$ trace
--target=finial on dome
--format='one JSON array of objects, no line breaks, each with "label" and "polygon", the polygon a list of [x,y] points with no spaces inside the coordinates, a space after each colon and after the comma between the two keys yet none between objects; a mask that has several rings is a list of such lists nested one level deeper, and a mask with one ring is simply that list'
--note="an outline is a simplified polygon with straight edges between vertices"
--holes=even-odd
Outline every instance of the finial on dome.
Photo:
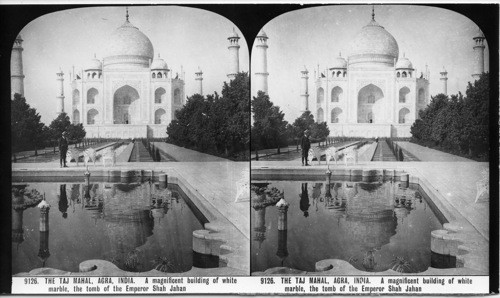
[{"label": "finial on dome", "polygon": [[158,53],[158,58],[160,58],[160,53]]},{"label": "finial on dome", "polygon": [[374,5],[372,5],[372,21],[375,21],[375,18]]},{"label": "finial on dome", "polygon": [[128,6],[126,6],[126,21],[129,22],[129,15]]},{"label": "finial on dome", "polygon": [[94,53],[94,57],[96,60],[96,53]]},{"label": "finial on dome", "polygon": [[339,57],[341,57],[341,51],[339,51]]}]

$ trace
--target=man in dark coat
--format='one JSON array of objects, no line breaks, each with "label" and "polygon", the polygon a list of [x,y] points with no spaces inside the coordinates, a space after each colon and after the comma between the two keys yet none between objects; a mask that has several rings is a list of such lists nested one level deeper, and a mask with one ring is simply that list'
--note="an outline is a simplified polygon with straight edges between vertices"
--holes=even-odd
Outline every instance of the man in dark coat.
[{"label": "man in dark coat", "polygon": [[309,135],[308,137],[309,131],[307,130],[305,130],[301,140],[302,158],[302,165],[304,165],[304,161],[305,161],[305,165],[308,166],[308,153],[310,148],[310,144]]},{"label": "man in dark coat", "polygon": [[68,148],[68,142],[67,133],[65,132],[63,132],[61,138],[59,138],[59,143],[60,161],[60,167],[67,167],[66,162],[66,156]]}]

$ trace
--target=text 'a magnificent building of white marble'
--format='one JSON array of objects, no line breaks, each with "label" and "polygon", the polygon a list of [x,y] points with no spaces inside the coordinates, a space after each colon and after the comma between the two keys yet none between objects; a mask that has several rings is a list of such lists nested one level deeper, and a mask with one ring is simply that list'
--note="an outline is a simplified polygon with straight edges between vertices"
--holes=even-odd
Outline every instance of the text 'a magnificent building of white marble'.
[{"label": "text 'a magnificent building of white marble'", "polygon": [[94,57],[84,68],[82,74],[74,76],[71,85],[72,95],[70,116],[74,123],[83,123],[88,137],[125,138],[148,137],[166,137],[166,126],[175,118],[175,111],[182,107],[185,97],[183,73],[176,75],[171,74],[166,62],[158,56],[154,59],[154,50],[151,42],[146,35],[129,22],[128,11],[125,23],[114,31],[109,38],[102,62]]}]

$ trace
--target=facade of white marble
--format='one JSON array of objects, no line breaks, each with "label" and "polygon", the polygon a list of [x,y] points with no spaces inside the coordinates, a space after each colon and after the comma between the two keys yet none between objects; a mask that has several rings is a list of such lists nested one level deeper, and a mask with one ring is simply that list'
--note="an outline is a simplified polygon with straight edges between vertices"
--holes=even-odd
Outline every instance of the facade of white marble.
[{"label": "facade of white marble", "polygon": [[[365,26],[361,30],[353,40],[348,58],[344,59],[340,54],[335,60],[333,65],[323,70],[318,69],[314,78],[315,90],[313,96],[303,109],[311,111],[318,122],[326,121],[330,130],[330,136],[367,137],[410,137],[410,127],[417,118],[420,110],[424,109],[430,101],[428,72],[416,74],[411,61],[404,56],[400,57],[398,44],[394,37],[375,21],[372,15],[372,20]],[[303,81],[307,82],[303,70]],[[309,94],[303,90],[301,94]]]},{"label": "facade of white marble", "polygon": [[92,138],[100,137],[113,138],[166,137],[166,129],[169,123],[175,119],[175,111],[180,109],[185,102],[184,74],[171,74],[166,62],[158,56],[154,59],[154,49],[148,37],[130,23],[127,16],[126,22],[111,34],[106,51],[102,61],[94,58],[84,68],[82,73],[74,76],[71,84],[72,94],[71,109],[69,113],[73,123],[82,123],[87,133],[87,137]]}]

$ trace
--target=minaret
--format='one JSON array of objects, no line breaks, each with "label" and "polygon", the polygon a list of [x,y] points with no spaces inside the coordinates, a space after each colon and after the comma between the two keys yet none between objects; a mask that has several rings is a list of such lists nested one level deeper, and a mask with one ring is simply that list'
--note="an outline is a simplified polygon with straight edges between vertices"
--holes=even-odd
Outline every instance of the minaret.
[{"label": "minaret", "polygon": [[239,51],[240,45],[239,47],[238,41],[240,38],[238,34],[236,32],[234,28],[233,27],[233,32],[231,36],[228,37],[229,43],[228,50],[229,48],[230,64],[230,69],[228,74],[227,75],[230,80],[234,79],[236,75],[239,71]]},{"label": "minaret", "polygon": [[61,72],[56,73],[57,77],[57,81],[59,81],[59,92],[57,98],[58,99],[57,102],[58,103],[57,108],[57,113],[58,115],[64,112],[64,83],[63,85],[64,79],[64,74],[62,70],[59,71]]},{"label": "minaret", "polygon": [[268,78],[269,74],[267,71],[267,47],[268,49],[267,40],[268,38],[265,32],[262,29],[256,37],[256,68],[255,77],[256,81],[257,91],[262,91],[268,95]]},{"label": "minaret", "polygon": [[198,81],[198,89],[197,93],[201,95],[203,95],[203,85],[202,87],[203,75],[202,77],[203,73],[202,71],[198,66],[198,72],[195,73],[196,77],[195,80]]},{"label": "minaret", "polygon": [[473,39],[475,43],[474,48],[473,46],[475,56],[474,67],[473,73],[472,76],[474,79],[479,79],[480,75],[484,72],[484,50],[485,48],[484,43],[485,37],[481,30],[478,30],[478,35],[475,37]]},{"label": "minaret", "polygon": [[11,72],[11,95],[13,99],[15,93],[22,94],[20,95],[24,96],[24,79],[22,57],[22,50],[23,52],[22,44],[23,40],[22,40],[20,35],[18,35],[14,42],[11,54],[11,68],[10,66]]},{"label": "minaret", "polygon": [[446,95],[447,95],[447,81],[448,79],[447,74],[448,74],[443,65],[443,70],[440,72],[441,76],[440,80],[442,81],[442,93]]},{"label": "minaret", "polygon": [[304,65],[304,69],[301,71],[302,77],[301,76],[302,81],[301,96],[304,108],[304,111],[308,111],[309,109],[308,96],[309,98],[308,87],[308,73],[309,73],[306,67]]}]

